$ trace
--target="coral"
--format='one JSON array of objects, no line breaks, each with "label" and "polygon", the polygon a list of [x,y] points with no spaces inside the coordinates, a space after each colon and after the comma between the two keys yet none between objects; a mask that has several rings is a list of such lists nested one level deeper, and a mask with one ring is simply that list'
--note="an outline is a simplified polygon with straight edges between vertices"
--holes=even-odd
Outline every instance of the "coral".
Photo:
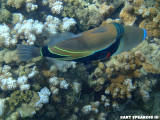
[{"label": "coral", "polygon": [[98,120],[106,120],[106,118],[107,114],[102,112],[103,113],[100,113],[99,117],[98,115]]},{"label": "coral", "polygon": [[22,7],[22,6],[25,1],[26,0],[7,0],[7,5],[14,7],[17,9]]},{"label": "coral", "polygon": [[114,12],[114,6],[112,5],[108,6],[110,5],[106,5],[106,3],[102,3],[104,4],[100,5],[99,10],[100,14],[101,14],[106,17],[110,15]]},{"label": "coral", "polygon": [[92,111],[92,106],[90,105],[85,105],[82,109],[83,113],[86,114],[87,114]]},{"label": "coral", "polygon": [[60,83],[60,88],[67,89],[68,89],[68,85],[69,86],[66,81],[67,80],[62,80]]},{"label": "coral", "polygon": [[51,92],[56,95],[59,93],[59,88],[55,87],[60,84],[58,83],[60,82],[57,77],[53,77],[49,79],[49,83],[51,84],[50,87]]},{"label": "coral", "polygon": [[51,92],[55,95],[57,95],[59,92],[59,88],[64,89],[68,89],[69,84],[68,84],[66,80],[62,79],[60,79],[54,76],[55,77],[50,78],[49,80]]},{"label": "coral", "polygon": [[[131,92],[136,89],[136,85],[132,79],[139,78],[141,77],[141,74],[139,70],[145,62],[145,58],[143,54],[140,52],[138,51],[133,54],[134,53],[123,53],[119,55],[116,56],[116,58],[118,61],[113,60],[112,59],[113,63],[106,63],[107,68],[106,69],[106,74],[108,75],[108,79],[109,79],[111,83],[109,87],[106,88],[105,93],[107,94],[111,94],[113,99],[117,98],[121,98],[124,99],[125,97],[130,98],[132,97]],[[117,76],[116,78],[114,77]],[[120,65],[119,63],[120,61]]]},{"label": "coral", "polygon": [[1,89],[6,91],[7,90],[13,90],[17,88],[17,84],[15,79],[12,77],[11,68],[11,67],[7,65],[3,65],[5,66],[1,67],[1,73],[0,71],[1,75],[0,80],[0,85]]},{"label": "coral", "polygon": [[47,0],[42,0],[42,5],[45,6],[49,3],[48,2]]},{"label": "coral", "polygon": [[[157,43],[152,43],[150,44],[146,41],[142,42],[142,44],[140,44],[135,48],[132,49],[133,52],[136,52],[137,50],[137,49],[142,52],[145,56],[146,62],[147,63],[143,64],[143,69],[147,69],[145,71],[148,71],[149,73],[158,74],[160,63],[156,61],[159,61],[160,59],[160,51],[158,50],[159,48],[159,46],[158,41],[160,40],[155,38],[156,41],[157,39]],[[146,72],[144,73],[148,74]]]},{"label": "coral", "polygon": [[15,56],[17,56],[16,51],[16,50],[11,51],[13,50],[8,50],[10,51],[6,51],[3,55],[3,58],[6,63],[9,64],[13,64],[18,61],[19,61],[17,57]]},{"label": "coral", "polygon": [[4,46],[9,47],[15,46],[17,43],[17,41],[16,36],[11,36],[10,33],[10,28],[5,24],[1,25],[0,23],[0,42],[1,40],[0,44],[2,44],[0,46]]},{"label": "coral", "polygon": [[143,0],[134,0],[133,4],[136,6],[140,6],[145,4],[145,1]]},{"label": "coral", "polygon": [[49,31],[49,34],[54,35],[57,33],[59,26],[61,22],[57,17],[54,17],[50,15],[49,14],[46,18],[46,23],[45,21],[44,26],[47,28],[45,29],[48,33]]},{"label": "coral", "polygon": [[8,9],[2,8],[0,10],[0,23],[4,22],[8,22],[11,18],[11,14],[10,11],[6,10]]},{"label": "coral", "polygon": [[5,111],[6,107],[5,102],[7,100],[3,99],[0,98],[0,107],[1,105],[0,110],[0,119],[2,117]]},{"label": "coral", "polygon": [[98,101],[94,102],[91,102],[90,105],[86,105],[82,108],[82,112],[85,114],[88,114],[92,112],[96,113],[100,112],[98,111],[98,107],[100,104],[100,102]]},{"label": "coral", "polygon": [[126,25],[132,26],[136,20],[138,18],[134,15],[133,14],[134,10],[133,6],[132,6],[128,4],[126,4],[124,8],[121,10],[120,15],[119,15],[121,19],[124,23]]},{"label": "coral", "polygon": [[[110,99],[108,99],[105,95],[101,95],[101,100],[105,107],[109,107],[110,105]],[[105,93],[108,94],[111,92],[106,90]]]},{"label": "coral", "polygon": [[32,3],[28,3],[27,2],[26,7],[27,12],[30,12],[36,10],[38,7],[38,5]]},{"label": "coral", "polygon": [[76,68],[76,62],[70,61],[72,62],[68,61],[63,61],[54,59],[53,61],[52,59],[53,64],[54,64],[52,68],[52,65],[50,69],[54,69],[53,68],[56,70],[58,70],[62,72],[68,72],[66,71],[70,68]]},{"label": "coral", "polygon": [[22,76],[18,78],[17,83],[18,85],[19,83],[20,89],[21,90],[29,90],[30,89],[30,85],[26,83],[28,82],[28,78],[26,76]]},{"label": "coral", "polygon": [[106,24],[115,23],[119,23],[120,25],[121,20],[119,19],[114,19],[108,18],[108,20],[107,18],[105,22],[104,20],[102,24]]},{"label": "coral", "polygon": [[14,28],[13,30],[18,34],[15,35],[18,35],[21,39],[25,39],[23,38],[27,39],[27,43],[30,45],[33,45],[36,40],[36,36],[34,35],[37,35],[42,34],[42,33],[44,26],[42,23],[37,20],[35,21],[32,19],[28,19],[30,20],[24,20],[21,25],[21,23],[17,23]]},{"label": "coral", "polygon": [[[113,59],[109,62],[107,62],[105,63],[107,67],[106,70],[103,68],[103,69],[98,66],[95,70],[90,77],[91,81],[89,81],[89,84],[97,91],[101,90],[106,80],[106,77],[102,77],[104,73],[104,71],[106,71],[107,76],[111,83],[111,88],[107,89],[109,90],[112,95],[112,97],[115,96],[117,97],[118,96],[113,94],[115,93],[114,89],[118,87],[118,91],[117,91],[118,93],[120,89],[124,87],[124,89],[127,89],[128,85],[129,84],[125,85],[125,80],[135,78],[140,78],[140,73],[138,69],[142,67],[142,63],[146,60],[145,59],[142,53],[137,52],[133,54],[126,52],[123,53],[112,58]],[[94,75],[97,79],[95,80],[93,79]],[[124,95],[125,94],[121,95],[121,99],[123,95],[124,98]],[[132,83],[131,81],[130,86]],[[110,91],[111,89],[113,92]],[[129,95],[129,93],[126,94]],[[100,64],[102,64],[101,62]]]},{"label": "coral", "polygon": [[73,82],[73,83],[72,87],[74,92],[76,93],[80,93],[81,89],[81,84],[77,82]]},{"label": "coral", "polygon": [[28,73],[28,78],[32,78],[33,77],[38,73],[37,68],[38,67],[34,66],[29,74]]},{"label": "coral", "polygon": [[72,18],[65,17],[65,19],[64,17],[62,23],[61,28],[62,32],[67,31],[68,31],[72,28],[70,27],[74,27],[76,23],[76,21]]},{"label": "coral", "polygon": [[147,18],[140,23],[139,26],[141,28],[145,28],[147,30],[149,38],[150,37],[154,37],[152,36],[159,38],[160,36],[159,37],[160,30],[159,26],[160,22],[160,18],[159,20],[160,14],[158,14],[158,11],[154,8],[148,8],[149,13],[150,13],[148,18]]},{"label": "coral", "polygon": [[40,92],[38,92],[40,99],[38,102],[37,101],[35,105],[36,109],[40,109],[43,105],[44,104],[49,102],[49,97],[51,93],[50,92],[48,88],[46,87],[43,88],[43,90],[42,88]]},{"label": "coral", "polygon": [[[37,93],[33,91],[30,91],[26,92],[28,91],[22,92],[21,90],[21,92],[16,91],[13,93],[11,93],[17,96],[10,95],[13,96],[8,98],[7,97],[7,102],[9,103],[13,103],[8,105],[10,106],[7,107],[12,108],[13,106],[13,108],[17,105],[15,104],[19,105],[14,110],[10,109],[4,114],[6,114],[5,116],[6,120],[11,120],[9,119],[16,120],[21,118],[32,117],[33,117],[34,113],[35,115],[37,110],[35,105],[36,103],[37,101],[38,103],[39,98]],[[19,95],[22,97],[20,99]],[[16,100],[21,100],[19,101],[14,101]],[[18,93],[22,93],[20,94]],[[27,96],[28,94],[28,98]],[[16,93],[18,94],[15,94]],[[21,96],[22,95],[24,96]],[[19,98],[16,98],[17,97]]]},{"label": "coral", "polygon": [[[57,119],[76,120],[80,119],[95,120],[103,120],[107,119],[118,118],[115,114],[115,108],[118,115],[128,114],[133,115],[132,110],[133,106],[127,106],[131,103],[138,102],[134,105],[134,109],[137,103],[138,112],[140,108],[139,101],[147,105],[154,97],[152,97],[153,93],[158,87],[159,83],[157,79],[159,77],[160,69],[160,53],[159,49],[160,45],[159,34],[159,25],[160,21],[159,8],[160,4],[159,0],[154,1],[144,0],[69,0],[1,0],[0,11],[1,16],[0,21],[0,92],[0,119],[12,120],[25,119],[36,119],[35,116],[41,119]],[[94,28],[101,24],[116,23],[138,26],[147,30],[149,37],[158,37],[151,40],[147,38],[144,42],[129,52],[127,52],[114,56],[109,59],[87,64],[65,61],[61,61],[52,59],[41,59],[42,57],[30,61],[22,62],[17,59],[16,54],[16,44],[27,44],[39,47],[46,45],[48,40],[52,40],[57,33],[68,31],[77,34],[86,30]],[[120,17],[116,16],[120,13]]]},{"label": "coral", "polygon": [[158,68],[156,68],[152,65],[148,63],[147,63],[143,64],[144,71],[145,70],[147,73],[158,74],[160,73],[160,69]]},{"label": "coral", "polygon": [[160,30],[159,26],[160,22],[159,16],[160,18],[160,14],[158,14],[153,18],[151,19],[153,20],[144,20],[140,23],[139,27],[141,28],[145,28],[147,30],[149,38],[150,37],[152,37],[153,36],[159,38],[160,36],[159,34],[160,32],[159,28]]},{"label": "coral", "polygon": [[31,90],[23,91],[19,91],[17,90],[12,93],[10,99],[9,97],[9,102],[10,108],[11,110],[15,110],[15,108],[19,105],[23,103],[21,102],[28,103],[29,103],[33,96],[33,94]]},{"label": "coral", "polygon": [[112,78],[111,84],[110,86],[106,88],[105,93],[107,94],[111,94],[112,96],[112,98],[117,99],[115,98],[120,98],[124,99],[125,97],[130,98],[132,97],[131,94],[132,91],[136,89],[136,85],[133,85],[132,81],[133,82],[131,79],[126,79],[118,77],[119,78],[113,79]]},{"label": "coral", "polygon": [[23,19],[24,21],[24,16],[20,13],[13,13],[12,16],[12,24],[14,25],[18,23],[22,23]]},{"label": "coral", "polygon": [[155,79],[144,77],[146,78],[141,79],[143,80],[137,81],[136,82],[137,86],[138,84],[139,90],[139,94],[141,95],[142,99],[144,102],[148,102],[150,98],[150,93],[152,90],[151,89],[154,85],[155,87],[155,85],[157,82],[157,80]]},{"label": "coral", "polygon": [[53,2],[55,1],[49,3],[49,7],[50,7],[53,14],[60,14],[63,8],[63,2],[59,1]]},{"label": "coral", "polygon": [[[105,68],[104,64],[101,62],[100,63],[99,61],[98,66],[94,71],[89,77],[89,78],[88,82],[90,86],[94,88],[95,91],[100,91],[103,87],[104,83],[106,82],[106,78],[103,76],[103,72]],[[94,80],[95,79],[91,79],[94,77],[98,78]]]},{"label": "coral", "polygon": [[[149,6],[147,2],[148,1],[140,0],[136,0],[129,2],[125,2],[125,7],[121,10],[120,15],[119,15],[122,21],[125,25],[131,25],[135,24],[136,19],[139,23],[138,24],[140,28],[145,28],[147,30],[149,38],[150,37],[155,37],[159,38],[160,37],[159,32],[160,34],[159,22],[160,24],[159,19],[160,14],[159,16],[159,11],[156,7],[157,3],[158,5],[159,3],[153,1],[149,1],[152,2],[152,5]],[[142,20],[140,20],[136,18],[138,17],[140,16],[145,19],[141,21]]]},{"label": "coral", "polygon": [[[119,109],[118,100],[119,99],[125,99],[132,98],[132,93],[136,90],[140,87],[142,89],[139,89],[139,93],[142,97],[143,100],[146,101],[149,99],[149,90],[146,91],[146,87],[145,90],[140,83],[139,83],[134,80],[141,79],[142,75],[144,75],[144,72],[142,72],[142,69],[145,70],[146,74],[150,73],[155,74],[159,74],[160,70],[158,69],[157,69],[147,62],[145,57],[143,53],[139,51],[134,51],[136,52],[125,52],[111,58],[111,60],[105,63],[105,65],[101,62],[98,63],[98,66],[89,77],[89,82],[88,80],[89,85],[96,91],[100,91],[104,89],[101,88],[105,88],[102,86],[107,86],[104,92],[105,94],[106,95],[101,95],[101,102],[106,108],[107,110],[112,105],[113,108],[118,109]],[[152,88],[153,85],[149,85],[148,88],[148,89]]]},{"label": "coral", "polygon": [[7,5],[13,7],[17,9],[21,8],[24,4],[25,2],[26,4],[26,8],[28,12],[33,11],[36,9],[37,9],[37,7],[39,6],[32,4],[36,2],[36,0],[7,0]]},{"label": "coral", "polygon": [[[21,43],[25,44],[34,45],[37,40],[37,36],[42,36],[47,34],[48,35],[55,35],[60,27],[61,31],[69,31],[74,25],[75,27],[76,21],[72,18],[67,18],[67,17],[63,19],[62,24],[61,21],[56,17],[52,17],[54,16],[48,15],[46,18],[46,22],[42,23],[37,20],[30,19],[26,20],[25,21],[23,15],[19,13],[14,13],[12,19],[13,17],[12,23],[16,26],[12,26],[13,28],[14,29],[10,29],[6,24],[0,25],[1,26],[0,33],[0,45],[3,46],[10,47],[10,48],[14,46],[18,43],[19,39],[23,40],[23,42]],[[27,4],[29,4],[28,2]]]},{"label": "coral", "polygon": [[113,56],[113,60],[112,60],[108,63],[107,61],[106,66],[107,66],[106,73],[108,74],[108,78],[112,78],[112,76],[118,73],[122,73],[124,75],[128,76],[128,78],[139,78],[140,76],[140,72],[138,72],[138,69],[142,67],[142,65],[145,61],[145,58],[142,52],[138,51],[133,54],[134,53],[125,52],[114,57]]},{"label": "coral", "polygon": [[[29,72],[22,75],[21,76],[20,72],[17,78],[13,77],[15,78],[12,77],[15,76],[16,72],[14,73],[15,72],[11,71],[11,67],[7,65],[3,65],[5,66],[1,67],[0,74],[0,85],[1,89],[5,91],[9,90],[13,90],[17,89],[18,86],[22,92],[24,90],[29,90],[30,88],[30,84],[28,84],[28,78],[30,79],[35,76],[38,72],[36,69],[35,65],[33,68],[33,70],[32,68]],[[22,70],[21,72],[23,72]]]},{"label": "coral", "polygon": [[95,27],[99,25],[100,25],[100,24],[103,20],[103,15],[98,12],[100,11],[93,3],[92,5],[88,4],[83,4],[84,1],[77,1],[69,0],[65,0],[64,3],[65,5],[63,10],[62,11],[62,16],[64,17],[68,16],[75,19],[79,28],[84,31],[85,30],[89,30],[87,29]]}]

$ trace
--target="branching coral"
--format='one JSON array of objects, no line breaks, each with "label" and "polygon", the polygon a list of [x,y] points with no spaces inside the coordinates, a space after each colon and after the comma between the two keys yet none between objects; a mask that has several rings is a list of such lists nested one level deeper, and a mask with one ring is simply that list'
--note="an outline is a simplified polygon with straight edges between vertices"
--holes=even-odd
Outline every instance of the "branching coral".
[{"label": "branching coral", "polygon": [[[0,21],[5,22],[0,25],[0,46],[6,48],[0,50],[0,61],[1,65],[0,70],[0,89],[2,92],[0,95],[0,119],[2,118],[15,120],[19,119],[23,119],[36,116],[42,116],[42,119],[60,119],[75,120],[79,119],[98,120],[103,120],[108,119],[108,112],[112,109],[117,109],[121,110],[122,104],[129,100],[135,100],[133,98],[146,102],[151,98],[152,88],[156,83],[154,76],[158,76],[160,72],[159,65],[160,56],[159,47],[160,44],[159,39],[155,39],[150,43],[146,45],[146,40],[142,45],[140,50],[144,52],[137,51],[137,48],[133,51],[114,56],[109,60],[99,62],[92,64],[86,64],[64,61],[60,61],[45,59],[38,59],[24,62],[20,62],[15,56],[16,52],[15,50],[16,44],[29,44],[38,47],[44,45],[44,41],[49,37],[61,32],[69,31],[78,33],[95,27],[100,25],[103,20],[108,19],[102,24],[115,23],[123,23],[126,25],[134,25],[145,28],[148,32],[149,36],[159,37],[159,25],[160,21],[159,8],[159,2],[158,0],[150,6],[143,0],[128,0],[127,2],[123,0],[43,0],[7,0],[6,5],[1,5],[0,15],[4,15]],[[110,19],[118,16],[114,12],[120,12],[120,19]],[[121,5],[116,5],[119,1],[123,1]],[[127,3],[123,6],[123,2]],[[118,11],[123,7],[122,11]],[[50,63],[51,60],[54,64]],[[12,21],[7,21],[11,19]]]},{"label": "branching coral", "polygon": [[159,17],[160,19],[159,11],[156,6],[158,6],[160,3],[156,2],[153,2],[153,5],[149,7],[148,6],[144,0],[133,0],[125,3],[125,7],[121,10],[120,15],[121,20],[122,20],[125,25],[133,25],[137,19],[137,18],[141,17],[140,16],[145,20],[139,21],[139,19],[138,19],[139,23],[140,23],[139,26],[141,28],[145,28],[147,30],[149,38],[150,37],[155,37],[159,38],[160,36],[160,28],[159,26],[160,22]]},{"label": "branching coral", "polygon": [[67,16],[75,18],[77,20],[79,28],[85,30],[87,30],[91,28],[96,27],[106,18],[110,16],[114,11],[114,6],[112,5],[108,5],[105,3],[98,5],[100,4],[86,4],[88,3],[83,4],[84,1],[77,1],[69,0],[65,0],[64,3],[65,4],[64,8],[62,12],[62,16],[66,17]]},{"label": "branching coral", "polygon": [[3,6],[0,10],[0,23],[3,22],[7,22],[11,19],[11,15],[10,11],[9,11],[5,8]]},{"label": "branching coral", "polygon": [[23,102],[25,103],[29,103],[32,98],[33,95],[31,94],[33,94],[32,91],[28,90],[29,91],[22,91],[16,90],[18,91],[14,91],[11,95],[11,96],[9,100],[10,109],[13,110],[15,110],[16,107]]},{"label": "branching coral", "polygon": [[[32,3],[36,3],[36,0],[7,0],[7,5],[10,6],[11,6],[17,9],[21,8],[24,4],[25,3],[26,3],[27,11],[29,12],[34,10],[37,9],[38,6],[37,5],[33,6],[34,4]],[[28,5],[28,3],[29,3],[29,4]]]},{"label": "branching coral", "polygon": [[26,1],[24,0],[7,0],[7,5],[9,5],[13,7],[18,8],[22,7],[22,4]]},{"label": "branching coral", "polygon": [[123,21],[125,25],[129,25],[132,26],[136,20],[137,19],[135,15],[133,15],[134,10],[133,6],[132,6],[128,4],[126,4],[124,8],[121,10],[120,15],[121,20]]},{"label": "branching coral", "polygon": [[[132,98],[132,93],[136,90],[138,89],[140,92],[144,101],[146,100],[147,102],[147,93],[149,95],[148,90],[147,92],[143,89],[136,88],[140,86],[142,86],[135,80],[141,79],[143,73],[142,73],[141,69],[143,69],[148,73],[156,74],[160,73],[160,70],[153,67],[151,64],[147,63],[146,59],[143,53],[139,51],[135,51],[137,52],[125,52],[116,56],[112,57],[110,61],[105,63],[105,65],[101,62],[99,62],[98,66],[95,70],[90,76],[89,81],[88,81],[91,87],[96,91],[103,91],[104,88],[102,87],[106,86],[106,88],[104,91],[105,95],[103,94],[102,93],[101,100],[102,102],[106,108],[110,108],[110,106],[111,104],[113,108],[119,108],[118,103],[119,99],[125,99]],[[150,84],[148,88],[152,87],[150,86]]]}]

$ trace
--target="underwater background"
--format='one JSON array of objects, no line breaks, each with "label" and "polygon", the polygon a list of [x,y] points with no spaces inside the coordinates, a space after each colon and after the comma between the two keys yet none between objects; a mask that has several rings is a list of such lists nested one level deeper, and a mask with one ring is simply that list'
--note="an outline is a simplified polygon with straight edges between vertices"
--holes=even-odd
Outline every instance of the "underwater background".
[{"label": "underwater background", "polygon": [[[0,120],[119,120],[123,116],[153,116],[153,119],[160,119],[160,35],[160,0],[0,0]],[[49,37],[67,31],[77,34],[99,26],[102,24],[117,23],[128,26],[134,26],[147,29],[148,37],[140,44],[131,50],[102,61],[97,61],[87,64],[64,61],[40,57],[24,62],[19,61],[16,54],[16,45],[19,44],[30,45],[38,47],[44,46]]]}]

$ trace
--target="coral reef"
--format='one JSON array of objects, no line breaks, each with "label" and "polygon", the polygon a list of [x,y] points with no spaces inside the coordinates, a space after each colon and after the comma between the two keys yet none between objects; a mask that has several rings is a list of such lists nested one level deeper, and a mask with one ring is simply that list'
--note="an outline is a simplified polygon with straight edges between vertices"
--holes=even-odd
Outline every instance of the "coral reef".
[{"label": "coral reef", "polygon": [[4,113],[6,108],[5,101],[5,99],[0,99],[0,107],[1,105],[0,110],[0,119],[1,117]]},{"label": "coral reef", "polygon": [[11,6],[17,8],[15,9],[22,7],[23,2],[25,2],[25,0],[7,0],[7,5]]},{"label": "coral reef", "polygon": [[114,11],[114,6],[112,5],[107,5],[106,3],[100,4],[88,4],[88,3],[81,0],[76,1],[70,0],[65,0],[64,3],[65,5],[63,10],[62,11],[62,16],[66,17],[67,16],[75,18],[77,22],[79,29],[83,30],[87,30],[91,28],[99,26],[103,20],[111,15]]},{"label": "coral reef", "polygon": [[[160,51],[160,32],[160,13],[160,4],[159,0],[154,1],[146,0],[61,0],[1,0],[0,9],[0,119],[10,120],[27,119],[35,119],[74,120],[108,120],[119,119],[119,115],[147,115],[159,115],[159,99]],[[135,48],[128,52],[113,56],[109,59],[86,64],[73,62],[74,61],[63,61],[40,57],[29,61],[23,62],[19,61],[16,54],[16,45],[19,44],[31,45],[37,47],[41,47],[47,44],[49,40],[54,40],[56,34],[68,31],[77,34],[81,32],[98,26],[101,24],[107,24],[110,23],[116,23],[144,28],[148,31],[148,38]],[[149,38],[156,37],[153,39]]]},{"label": "coral reef", "polygon": [[120,15],[119,15],[121,19],[124,23],[125,25],[132,26],[136,20],[137,19],[135,15],[133,15],[134,9],[131,5],[127,4],[125,6],[120,13]]},{"label": "coral reef", "polygon": [[[148,3],[146,1],[142,0],[134,0],[127,2],[126,0],[125,5],[125,7],[121,10],[120,15],[119,15],[122,21],[125,25],[132,25],[130,26],[134,25],[136,20],[139,20],[138,25],[141,28],[145,28],[147,30],[149,38],[150,37],[155,37],[159,38],[160,36],[160,31],[159,24],[160,22],[159,17],[160,19],[159,10],[156,6],[159,6],[159,2],[150,1],[152,4],[153,5],[149,4],[152,6],[148,6]],[[136,19],[140,17],[143,18],[142,20]]]},{"label": "coral reef", "polygon": [[33,92],[29,90],[25,91],[17,91],[19,90],[15,91],[11,94],[11,98],[10,96],[8,103],[9,101],[9,105],[11,110],[15,110],[16,107],[23,102],[25,103],[29,103],[33,96],[32,93]]},{"label": "coral reef", "polygon": [[26,7],[27,12],[36,11],[34,10],[38,9],[38,5],[36,5],[32,3],[28,3],[27,2]]},{"label": "coral reef", "polygon": [[54,17],[53,19],[53,16],[49,15],[46,17],[46,21],[43,25],[43,23],[38,21],[38,20],[29,19],[27,20],[23,20],[23,18],[22,14],[18,13],[14,14],[14,21],[11,22],[16,25],[13,27],[15,28],[11,29],[5,24],[1,25],[0,24],[1,29],[0,30],[0,46],[12,47],[16,45],[18,43],[19,39],[26,39],[26,41],[23,41],[23,45],[24,44],[34,45],[36,41],[36,36],[43,36],[43,32],[47,31],[46,32],[50,35],[52,35],[52,36],[56,34],[58,30],[58,28],[61,24],[61,31],[68,31],[72,28],[71,27],[75,26],[76,22],[73,18],[67,18],[67,17],[63,19],[62,24],[61,22],[58,18]]},{"label": "coral reef", "polygon": [[9,11],[5,8],[2,7],[0,10],[0,17],[1,15],[0,20],[0,24],[2,22],[6,22],[10,20],[11,19],[11,15],[10,11]]},{"label": "coral reef", "polygon": [[40,98],[38,102],[37,101],[35,105],[36,109],[40,109],[43,105],[44,104],[49,102],[49,97],[51,93],[47,87],[44,88],[40,90],[42,91],[38,92],[38,94]]},{"label": "coral reef", "polygon": [[34,19],[28,19],[30,20],[25,20],[21,23],[23,24],[18,23],[15,25],[14,30],[15,33],[18,33],[18,37],[22,38],[20,39],[24,39],[24,38],[28,40],[26,41],[29,45],[33,45],[36,40],[36,38],[35,34],[37,35],[42,34],[42,33],[44,26],[41,22],[37,21],[32,20]]},{"label": "coral reef", "polygon": [[55,1],[57,2],[49,3],[49,7],[50,7],[53,14],[60,14],[63,8],[63,3],[60,1]]},{"label": "coral reef", "polygon": [[[160,73],[160,69],[155,68],[155,67],[147,62],[146,58],[143,53],[139,51],[134,51],[136,52],[125,52],[116,56],[112,57],[111,60],[105,63],[100,62],[99,61],[98,66],[90,76],[89,78],[90,80],[88,81],[90,86],[96,91],[105,91],[103,92],[106,94],[102,94],[101,97],[102,104],[108,109],[112,107],[111,106],[115,109],[119,109],[119,100],[122,99],[127,99],[132,98],[132,93],[136,90],[138,90],[141,97],[144,102],[146,102],[150,99],[150,95],[149,94],[151,90],[151,89],[154,85],[155,87],[156,79],[152,81],[152,79],[143,81],[141,79],[147,78],[146,75],[151,74],[158,74]],[[103,86],[107,86],[104,90]],[[142,82],[137,82],[140,81]]]},{"label": "coral reef", "polygon": [[16,36],[13,36],[13,38],[11,37],[10,32],[10,28],[5,24],[1,25],[0,26],[0,46],[4,46],[8,47],[9,46],[13,46],[17,44],[17,41]]},{"label": "coral reef", "polygon": [[19,8],[23,7],[24,3],[26,3],[26,10],[29,12],[36,10],[38,7],[39,6],[33,4],[36,3],[36,0],[7,0],[7,5],[13,7],[17,9],[21,9]]}]

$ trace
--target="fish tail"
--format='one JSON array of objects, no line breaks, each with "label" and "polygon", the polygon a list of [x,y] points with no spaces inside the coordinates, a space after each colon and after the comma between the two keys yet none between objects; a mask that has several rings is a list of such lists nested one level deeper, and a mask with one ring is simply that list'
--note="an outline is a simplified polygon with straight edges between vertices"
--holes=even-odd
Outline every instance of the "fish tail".
[{"label": "fish tail", "polygon": [[26,45],[18,44],[17,47],[17,54],[20,61],[24,61],[31,60],[33,58],[37,57],[41,55],[40,52],[40,48],[34,47],[35,46]]}]

